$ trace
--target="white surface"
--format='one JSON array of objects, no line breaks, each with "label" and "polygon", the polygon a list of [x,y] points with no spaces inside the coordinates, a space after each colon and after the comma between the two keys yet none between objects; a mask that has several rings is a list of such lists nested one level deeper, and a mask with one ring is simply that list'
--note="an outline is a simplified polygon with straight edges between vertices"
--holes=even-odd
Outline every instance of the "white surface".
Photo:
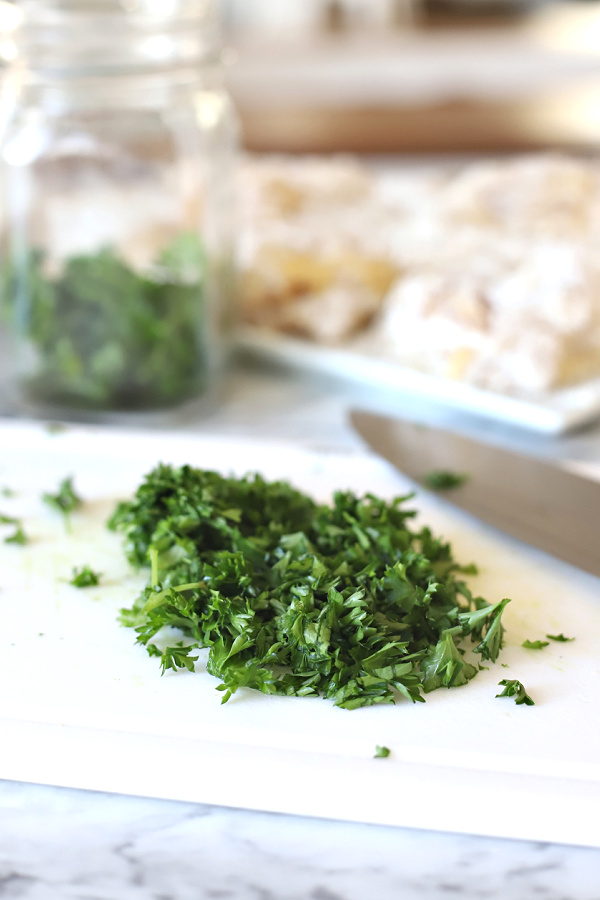
[{"label": "white surface", "polygon": [[[0,544],[0,610],[7,638],[0,660],[0,712],[3,717],[0,777],[329,817],[600,846],[600,826],[589,814],[600,799],[597,632],[600,621],[597,580],[502,537],[424,497],[418,502],[424,518],[453,542],[459,559],[476,559],[484,569],[472,586],[491,600],[513,596],[506,615],[507,645],[501,660],[510,668],[492,666],[464,688],[430,694],[426,703],[345,712],[324,701],[270,697],[243,691],[223,707],[213,679],[204,673],[160,676],[156,661],[133,643],[133,633],[116,624],[117,610],[133,599],[139,579],[129,578],[117,537],[106,532],[103,523],[117,498],[133,491],[143,473],[160,459],[242,472],[259,468],[269,476],[288,477],[320,498],[339,486],[393,495],[407,486],[385,463],[361,454],[319,454],[266,443],[75,429],[53,436],[38,428],[7,424],[0,426],[0,482],[19,489],[17,497],[2,501],[2,511],[21,516],[34,541],[25,549]],[[51,489],[67,474],[73,474],[87,506],[74,517],[71,536],[40,501],[40,492]],[[517,708],[512,700],[493,698],[503,677],[522,679],[538,705]],[[72,565],[84,563],[104,572],[103,587],[79,591],[66,584]],[[576,637],[575,643],[550,645],[543,651],[525,651],[520,643],[560,631]],[[393,756],[382,761],[371,758],[376,744],[389,745]]]},{"label": "white surface", "polygon": [[349,381],[434,401],[453,410],[480,415],[486,418],[544,433],[562,433],[600,417],[600,379],[589,380],[576,386],[550,392],[543,398],[532,400],[494,392],[453,380],[426,374],[400,364],[378,353],[376,343],[370,346],[368,337],[357,339],[341,349],[322,346],[265,330],[246,327],[237,335],[240,348],[254,356],[303,370],[339,376]]}]

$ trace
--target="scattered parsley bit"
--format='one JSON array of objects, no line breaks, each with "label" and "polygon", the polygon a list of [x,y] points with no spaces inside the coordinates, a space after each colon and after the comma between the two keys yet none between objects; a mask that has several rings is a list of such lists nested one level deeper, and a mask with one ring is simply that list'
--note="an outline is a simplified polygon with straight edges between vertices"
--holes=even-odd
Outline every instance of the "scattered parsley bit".
[{"label": "scattered parsley bit", "polygon": [[429,488],[433,490],[440,491],[447,490],[459,487],[467,481],[469,476],[464,473],[456,473],[449,470],[433,470],[425,475],[423,479],[424,484]]},{"label": "scattered parsley bit", "polygon": [[0,524],[19,524],[19,520],[12,516],[4,514],[0,514]]},{"label": "scattered parsley bit", "polygon": [[537,640],[534,641],[526,640],[522,643],[523,648],[530,649],[539,650],[549,645],[549,641]]},{"label": "scattered parsley bit", "polygon": [[[359,497],[350,492],[336,492],[331,505],[319,505],[285,481],[267,482],[259,474],[238,479],[194,468],[160,465],[146,477],[132,500],[120,503],[107,525],[124,535],[126,556],[135,567],[151,566],[150,582],[131,608],[122,611],[121,622],[136,629],[138,642],[161,661],[162,670],[193,669],[199,648],[208,648],[207,673],[220,679],[224,702],[242,686],[273,694],[323,697],[346,709],[396,701],[399,695],[416,702],[433,689],[463,685],[477,674],[477,667],[464,656],[466,639],[481,660],[496,660],[504,639],[501,617],[507,598],[493,605],[470,592],[448,545],[425,528],[413,531],[408,526],[415,513],[405,508],[406,496],[388,502],[369,494]],[[184,641],[162,649],[171,626]]]},{"label": "scattered parsley bit", "polygon": [[25,534],[19,519],[15,517],[6,514],[0,513],[0,524],[15,525],[15,532],[11,535],[5,538],[3,543],[25,545],[27,542],[27,537]]},{"label": "scattered parsley bit", "polygon": [[101,577],[101,573],[97,573],[87,566],[73,569],[73,576],[69,582],[72,585],[78,588],[84,588],[92,586],[97,586]]},{"label": "scattered parsley bit", "polygon": [[391,753],[390,749],[384,746],[376,745],[374,756],[374,758],[384,758],[389,757]]},{"label": "scattered parsley bit", "polygon": [[21,525],[18,525],[14,533],[10,536],[4,539],[4,543],[9,544],[25,545],[29,541]]},{"label": "scattered parsley bit", "polygon": [[547,634],[546,636],[551,640],[558,642],[570,642],[576,639],[572,637],[566,637],[561,633],[556,635]]},{"label": "scattered parsley bit", "polygon": [[503,679],[499,683],[500,686],[504,686],[504,690],[495,697],[504,697],[502,696],[514,697],[516,705],[524,704],[530,706],[535,705],[533,700],[527,693],[524,687],[520,681]]},{"label": "scattered parsley bit", "polygon": [[0,489],[0,495],[6,498],[10,498],[15,496],[15,491],[10,488],[6,486],[5,486],[1,488]]},{"label": "scattered parsley bit", "polygon": [[68,430],[66,424],[56,421],[46,423],[46,430],[49,434],[54,435],[63,433]]},{"label": "scattered parsley bit", "polygon": [[75,491],[73,485],[73,477],[64,478],[60,483],[57,494],[44,493],[42,498],[45,503],[62,514],[69,527],[69,515],[82,504],[82,501]]}]

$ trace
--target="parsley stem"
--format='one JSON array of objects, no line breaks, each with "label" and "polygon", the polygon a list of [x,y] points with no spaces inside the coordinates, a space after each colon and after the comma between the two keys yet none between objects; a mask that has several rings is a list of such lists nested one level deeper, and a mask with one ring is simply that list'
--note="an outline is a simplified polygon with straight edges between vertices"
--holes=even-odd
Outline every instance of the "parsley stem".
[{"label": "parsley stem", "polygon": [[148,552],[149,554],[151,565],[151,583],[152,587],[156,587],[159,582],[159,567],[158,558],[159,556],[157,548],[151,547]]}]

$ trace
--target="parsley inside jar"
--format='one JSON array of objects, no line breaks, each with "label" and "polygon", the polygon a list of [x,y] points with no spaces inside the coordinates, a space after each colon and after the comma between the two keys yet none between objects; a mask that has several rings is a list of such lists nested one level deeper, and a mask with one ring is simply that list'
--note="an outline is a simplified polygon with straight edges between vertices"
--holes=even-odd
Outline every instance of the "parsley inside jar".
[{"label": "parsley inside jar", "polygon": [[218,21],[214,6],[205,0],[97,0],[24,0],[18,7],[10,36],[1,154],[3,176],[0,251],[0,352],[4,400],[10,411],[78,419],[179,409],[185,401],[213,404],[227,360],[234,278],[234,224],[232,220],[232,191],[238,129],[234,108],[222,83]]}]

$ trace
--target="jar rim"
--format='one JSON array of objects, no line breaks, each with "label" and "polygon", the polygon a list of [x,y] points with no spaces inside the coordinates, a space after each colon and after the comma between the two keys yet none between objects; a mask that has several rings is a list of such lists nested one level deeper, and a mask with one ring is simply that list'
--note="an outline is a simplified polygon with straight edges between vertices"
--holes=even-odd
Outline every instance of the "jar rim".
[{"label": "jar rim", "polygon": [[112,72],[133,69],[153,70],[192,64],[213,55],[220,45],[220,32],[216,6],[213,0],[21,0],[18,11],[3,36],[0,53],[7,63],[19,61],[33,71],[58,75],[103,71]]},{"label": "jar rim", "polygon": [[19,0],[18,8],[18,17],[22,22],[29,20],[30,24],[44,23],[68,19],[75,21],[94,20],[99,16],[103,18],[115,16],[120,22],[133,21],[140,23],[144,21],[167,23],[181,18],[201,20],[214,15],[216,10],[213,0]]}]

